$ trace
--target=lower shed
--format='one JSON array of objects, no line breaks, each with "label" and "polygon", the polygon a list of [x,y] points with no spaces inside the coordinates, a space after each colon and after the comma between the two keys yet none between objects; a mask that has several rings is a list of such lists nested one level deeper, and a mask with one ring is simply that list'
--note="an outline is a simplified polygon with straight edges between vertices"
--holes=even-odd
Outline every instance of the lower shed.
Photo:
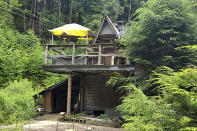
[{"label": "lower shed", "polygon": [[[67,80],[63,81],[50,87],[43,91],[38,94],[39,95],[41,96],[41,105],[44,110],[49,113],[64,112],[66,112],[67,106]],[[79,84],[80,78],[81,77],[74,77],[73,81],[72,96],[71,102],[73,106],[77,104],[79,98],[80,86],[80,82]],[[72,107],[72,110],[74,110],[74,107]]]},{"label": "lower shed", "polygon": [[[121,94],[117,92],[112,88],[108,87],[106,87],[106,83],[112,75],[108,74],[105,75],[103,74],[90,73],[92,74],[88,73],[86,74],[78,75],[72,77],[72,82],[71,103],[71,111],[74,112],[79,111],[77,112],[90,111],[103,112],[107,109],[111,109],[120,104],[120,100]],[[45,90],[39,93],[42,97],[42,106],[46,112],[66,112],[67,108],[67,97],[68,81],[66,80],[62,82],[52,86]]]},{"label": "lower shed", "polygon": [[114,90],[112,88],[106,87],[106,82],[109,80],[110,76],[111,75],[103,75],[89,74],[83,76],[85,80],[82,81],[86,82],[81,84],[83,84],[82,89],[82,93],[80,94],[83,94],[81,100],[81,110],[84,111],[105,111],[105,109],[110,108],[112,108],[118,105],[119,103],[120,94],[118,93]]}]

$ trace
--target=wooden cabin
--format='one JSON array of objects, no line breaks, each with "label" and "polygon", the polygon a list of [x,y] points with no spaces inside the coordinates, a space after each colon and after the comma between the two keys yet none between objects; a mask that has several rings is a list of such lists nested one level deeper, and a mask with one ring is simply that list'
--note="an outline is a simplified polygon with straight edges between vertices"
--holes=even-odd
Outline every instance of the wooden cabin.
[{"label": "wooden cabin", "polygon": [[[78,100],[80,111],[104,111],[107,109],[112,109],[120,103],[120,94],[111,88],[107,88],[105,84],[113,74],[113,72],[119,72],[125,76],[129,76],[134,73],[135,68],[132,64],[127,61],[126,57],[122,55],[119,51],[120,47],[118,41],[121,37],[121,33],[123,30],[122,24],[119,29],[116,26],[110,19],[107,15],[104,15],[102,22],[93,44],[76,44],[70,45],[66,44],[52,45],[46,45],[45,62],[42,68],[46,71],[55,73],[68,74],[68,80],[63,83],[60,87],[55,86],[48,88],[51,89],[47,91],[44,96],[43,103],[46,104],[45,109],[56,112],[61,111],[65,111],[69,114],[73,112],[72,108],[76,103],[73,102],[73,96],[79,96]],[[66,54],[66,50],[71,50],[73,54]],[[54,106],[58,107],[58,101],[62,108],[59,107],[60,110],[54,108]],[[79,90],[78,94],[73,91],[77,89]],[[76,84],[76,76],[79,78]],[[63,102],[63,104],[60,103]]]},{"label": "wooden cabin", "polygon": [[[61,112],[66,112],[67,104],[67,88],[68,82],[69,81],[65,80],[52,86],[44,90],[38,94],[38,95],[42,96],[41,105],[44,110],[44,111],[52,113]],[[78,103],[80,88],[80,83],[79,85],[80,77],[78,76],[74,76],[72,82],[72,97],[71,101],[72,105],[77,105]],[[75,106],[71,107],[71,110],[74,111],[75,107],[73,107]]]}]

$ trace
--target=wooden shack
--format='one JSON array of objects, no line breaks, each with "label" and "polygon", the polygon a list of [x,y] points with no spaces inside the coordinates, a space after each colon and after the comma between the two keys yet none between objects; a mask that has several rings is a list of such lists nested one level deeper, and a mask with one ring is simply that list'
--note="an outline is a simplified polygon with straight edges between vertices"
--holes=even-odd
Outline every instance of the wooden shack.
[{"label": "wooden shack", "polygon": [[[61,112],[66,112],[67,104],[67,86],[68,82],[67,79],[50,87],[40,92],[38,95],[42,96],[41,103],[44,110],[44,111],[52,113]],[[72,85],[73,83],[72,92],[72,97],[71,101],[72,105],[71,109],[73,112],[74,108],[74,105],[78,104],[78,102],[80,91],[80,85],[79,80],[80,82],[80,77],[78,76],[74,76],[73,78]]]},{"label": "wooden shack", "polygon": [[[44,99],[51,98],[56,99],[61,99],[66,98],[61,107],[62,110],[55,110],[58,111],[67,111],[67,114],[69,114],[73,111],[72,107],[75,103],[74,104],[71,97],[77,94],[73,94],[73,90],[75,83],[74,77],[78,76],[80,78],[77,83],[79,88],[77,88],[79,91],[79,103],[80,111],[102,111],[116,107],[120,102],[120,94],[111,88],[107,88],[105,84],[108,79],[113,75],[113,72],[119,72],[127,76],[129,76],[134,73],[135,67],[128,62],[127,61],[126,57],[119,53],[120,44],[116,42],[121,38],[120,31],[112,22],[108,16],[105,14],[97,35],[93,43],[94,44],[78,44],[68,45],[64,44],[54,45],[46,45],[45,62],[43,69],[48,72],[68,74],[68,79],[63,85],[64,90],[56,93],[55,98],[52,91],[48,91],[48,93]],[[49,111],[53,111],[54,107],[61,103],[56,102],[54,106],[55,101],[51,99],[51,101],[46,102],[46,109],[49,108]],[[72,54],[67,54],[63,51],[68,49],[72,49],[73,50]],[[85,50],[82,54],[77,54],[77,49]],[[51,87],[51,90],[55,89],[55,87]]]}]

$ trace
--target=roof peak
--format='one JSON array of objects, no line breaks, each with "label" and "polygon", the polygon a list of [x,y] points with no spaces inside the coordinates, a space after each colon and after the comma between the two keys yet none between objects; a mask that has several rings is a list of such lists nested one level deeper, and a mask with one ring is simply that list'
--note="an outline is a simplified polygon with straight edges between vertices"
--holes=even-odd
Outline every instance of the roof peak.
[{"label": "roof peak", "polygon": [[104,17],[103,18],[99,29],[96,37],[94,43],[98,43],[103,42],[101,43],[105,42],[109,42],[113,41],[113,43],[115,39],[120,39],[120,33],[119,31],[111,20],[106,13],[104,13]]}]

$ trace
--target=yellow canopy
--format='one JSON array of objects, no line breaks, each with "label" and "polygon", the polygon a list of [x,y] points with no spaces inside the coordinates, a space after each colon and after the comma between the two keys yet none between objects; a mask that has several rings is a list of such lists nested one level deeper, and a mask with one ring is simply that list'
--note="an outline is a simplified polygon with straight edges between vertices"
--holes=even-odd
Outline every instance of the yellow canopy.
[{"label": "yellow canopy", "polygon": [[89,39],[90,41],[92,37],[93,40],[92,36],[89,36],[88,35],[90,34],[90,29],[87,28],[78,24],[74,24],[76,23],[72,24],[67,24],[63,26],[50,30],[48,30],[54,34],[52,35],[56,35],[63,36],[66,38],[67,37],[77,37],[78,39],[82,39],[86,40],[87,35],[88,36],[88,41]]}]

